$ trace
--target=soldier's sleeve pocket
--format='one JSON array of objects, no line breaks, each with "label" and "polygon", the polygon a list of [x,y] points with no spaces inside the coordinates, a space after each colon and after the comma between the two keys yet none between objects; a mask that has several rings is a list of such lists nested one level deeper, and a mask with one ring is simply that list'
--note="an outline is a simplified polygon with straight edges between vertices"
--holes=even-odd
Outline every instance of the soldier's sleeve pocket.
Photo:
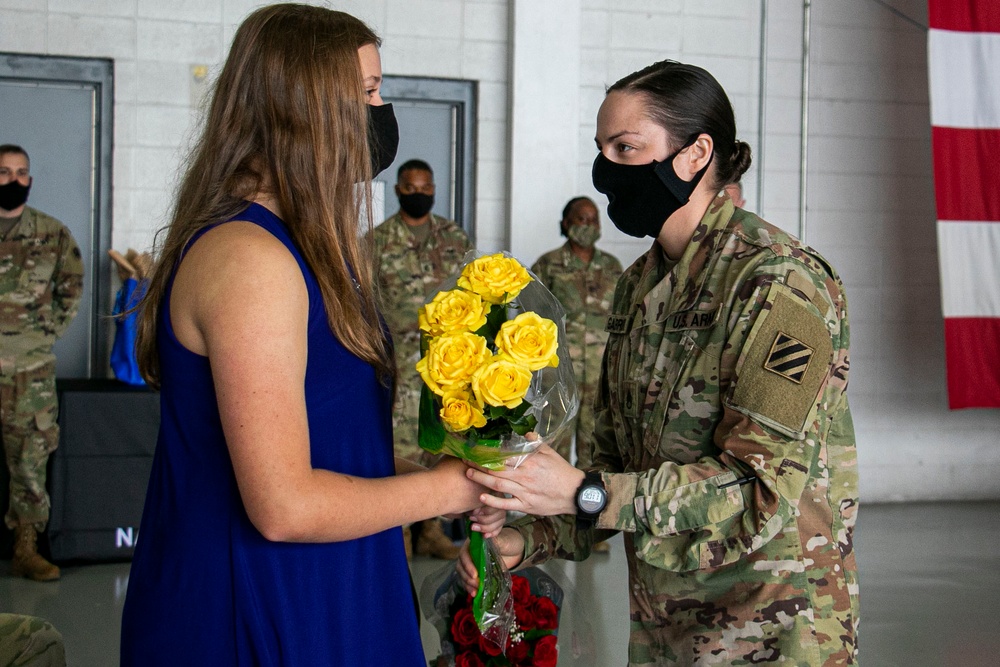
[{"label": "soldier's sleeve pocket", "polygon": [[833,342],[831,334],[815,305],[802,299],[784,284],[771,283],[764,307],[743,344],[736,366],[736,380],[725,402],[729,407],[782,434],[795,439],[803,439],[815,414],[820,394],[825,385],[833,357]]}]

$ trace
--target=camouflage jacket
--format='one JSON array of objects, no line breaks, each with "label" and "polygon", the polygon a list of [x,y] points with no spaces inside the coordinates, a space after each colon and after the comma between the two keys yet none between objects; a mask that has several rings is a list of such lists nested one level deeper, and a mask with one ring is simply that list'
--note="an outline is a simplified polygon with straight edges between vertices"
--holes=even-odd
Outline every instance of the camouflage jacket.
[{"label": "camouflage jacket", "polygon": [[441,283],[461,268],[464,255],[471,247],[467,235],[457,224],[440,216],[432,215],[429,233],[422,244],[397,212],[373,230],[377,265],[376,273],[383,313],[393,338],[400,374],[416,374],[414,366],[419,359],[420,333],[418,327],[418,309],[432,297]]},{"label": "camouflage jacket", "polygon": [[83,290],[83,265],[80,251],[69,230],[55,218],[30,207],[25,207],[20,221],[0,244],[0,371],[5,375],[32,369],[54,360],[52,348],[56,340],[67,328],[77,312]]},{"label": "camouflage jacket", "polygon": [[560,302],[566,313],[566,330],[577,383],[580,387],[596,386],[599,378],[600,364],[608,334],[605,330],[605,323],[610,312],[616,284],[622,272],[621,264],[616,258],[595,248],[591,262],[586,264],[572,252],[568,242],[561,247],[542,255],[530,269]]},{"label": "camouflage jacket", "polygon": [[631,613],[630,665],[690,664],[737,665],[769,661],[812,666],[857,663],[858,588],[852,539],[858,503],[856,447],[847,396],[849,334],[846,299],[839,276],[819,254],[721,196],[712,203],[679,261],[670,261],[657,244],[628,269],[617,287],[598,399],[595,468],[600,470],[610,498],[594,529],[577,531],[572,516],[522,520],[519,529],[526,538],[525,565],[553,557],[585,559],[594,540],[622,530],[629,564]]}]

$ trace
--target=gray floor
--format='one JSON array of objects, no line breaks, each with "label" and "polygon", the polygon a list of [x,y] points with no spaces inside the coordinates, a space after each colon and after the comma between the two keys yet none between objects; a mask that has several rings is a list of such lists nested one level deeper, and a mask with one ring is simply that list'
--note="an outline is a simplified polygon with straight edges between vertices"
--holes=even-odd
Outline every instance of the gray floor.
[{"label": "gray floor", "polygon": [[[863,506],[857,534],[862,596],[861,658],[864,665],[883,667],[1000,665],[1000,502],[989,503]],[[70,665],[77,667],[116,665],[121,608],[128,576],[128,564],[97,565],[66,567],[61,582],[43,585],[9,577],[7,563],[0,563],[0,610],[47,617],[64,634]],[[572,586],[566,607],[571,610],[563,622],[560,665],[591,666],[624,665],[626,661],[627,613],[625,560],[620,538],[614,539],[610,556],[595,556],[583,564],[558,564],[552,571],[557,579]],[[442,562],[418,559],[413,563],[417,586],[441,569]],[[437,654],[437,633],[426,623],[422,630],[428,657]]]}]

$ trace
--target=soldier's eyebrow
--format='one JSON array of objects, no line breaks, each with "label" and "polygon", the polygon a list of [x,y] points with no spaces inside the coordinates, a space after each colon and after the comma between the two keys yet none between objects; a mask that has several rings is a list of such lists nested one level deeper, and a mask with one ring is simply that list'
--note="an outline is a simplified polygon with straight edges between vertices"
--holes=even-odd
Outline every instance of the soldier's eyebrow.
[{"label": "soldier's eyebrow", "polygon": [[[620,138],[624,136],[629,135],[641,136],[639,132],[630,130],[623,130],[611,136],[606,139],[606,143],[611,143]],[[596,135],[594,139],[599,149],[601,147],[601,143],[599,138]]]}]

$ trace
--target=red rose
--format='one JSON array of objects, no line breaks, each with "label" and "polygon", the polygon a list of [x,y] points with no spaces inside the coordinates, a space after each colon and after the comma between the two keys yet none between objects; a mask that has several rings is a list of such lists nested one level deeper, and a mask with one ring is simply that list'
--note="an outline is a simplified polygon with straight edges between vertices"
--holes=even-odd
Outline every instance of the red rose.
[{"label": "red rose", "polygon": [[518,665],[526,663],[530,650],[529,641],[522,640],[516,643],[508,643],[508,647],[505,656],[512,665]]},{"label": "red rose", "polygon": [[464,652],[457,655],[455,663],[457,667],[486,667],[479,656],[471,652]]},{"label": "red rose", "polygon": [[480,635],[478,642],[479,649],[489,656],[499,656],[502,652],[502,648],[495,643]]},{"label": "red rose", "polygon": [[558,659],[557,640],[556,636],[552,635],[547,635],[540,638],[535,645],[532,665],[535,667],[556,667]]},{"label": "red rose", "polygon": [[471,609],[463,608],[457,611],[453,618],[451,626],[451,635],[457,645],[466,648],[475,646],[481,635]]},{"label": "red rose", "polygon": [[535,626],[539,629],[556,629],[558,626],[558,609],[551,599],[544,597],[539,597],[532,606],[532,612],[535,622]]},{"label": "red rose", "polygon": [[520,628],[527,630],[535,629],[536,625],[536,620],[532,605],[525,605],[521,607],[515,607],[515,619]]},{"label": "red rose", "polygon": [[530,585],[528,581],[525,577],[517,575],[511,575],[512,583],[512,589],[511,594],[516,606],[528,605],[530,596]]}]

